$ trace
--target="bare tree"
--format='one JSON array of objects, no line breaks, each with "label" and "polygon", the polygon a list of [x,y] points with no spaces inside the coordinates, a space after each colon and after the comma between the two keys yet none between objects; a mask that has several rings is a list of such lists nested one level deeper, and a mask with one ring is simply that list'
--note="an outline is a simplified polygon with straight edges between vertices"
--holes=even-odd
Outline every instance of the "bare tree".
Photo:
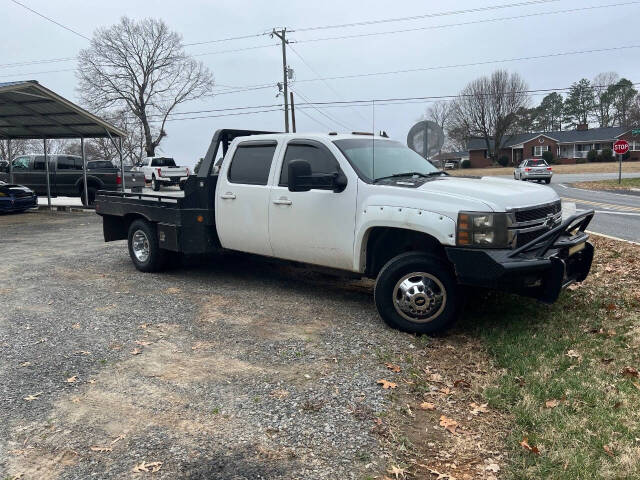
[{"label": "bare tree", "polygon": [[155,150],[166,135],[165,124],[168,116],[179,104],[200,98],[210,92],[213,86],[213,76],[202,63],[196,61],[184,52],[181,35],[172,32],[162,20],[146,19],[138,21],[123,17],[119,23],[107,28],[99,28],[94,34],[89,47],[80,51],[78,68],[79,86],[82,100],[91,109],[102,114],[106,111],[127,109],[139,120],[143,131],[147,157],[155,155]]},{"label": "bare tree", "polygon": [[595,76],[592,82],[592,84],[595,96],[595,106],[594,113],[600,127],[607,127],[612,126],[614,120],[612,110],[614,98],[612,94],[611,87],[619,81],[619,75],[614,72],[604,72]]},{"label": "bare tree", "polygon": [[[438,125],[444,131],[448,121],[450,115],[451,109],[450,102],[444,101],[439,101],[433,103],[427,110],[425,115],[425,119],[432,121]],[[440,149],[441,154],[442,149]]]},{"label": "bare tree", "polygon": [[526,82],[516,73],[510,74],[504,70],[498,70],[488,76],[478,78],[467,85],[452,104],[452,127],[469,132],[469,136],[475,136],[482,137],[485,142],[488,156],[495,161],[499,153],[503,140],[517,120],[519,111],[529,105],[529,97],[526,92],[527,88]]},{"label": "bare tree", "polygon": [[32,153],[36,153],[42,150],[42,142],[35,140],[12,140],[11,145],[11,158],[9,158],[9,154],[8,141],[4,140],[0,140],[0,160],[4,160],[9,161],[18,156]]}]

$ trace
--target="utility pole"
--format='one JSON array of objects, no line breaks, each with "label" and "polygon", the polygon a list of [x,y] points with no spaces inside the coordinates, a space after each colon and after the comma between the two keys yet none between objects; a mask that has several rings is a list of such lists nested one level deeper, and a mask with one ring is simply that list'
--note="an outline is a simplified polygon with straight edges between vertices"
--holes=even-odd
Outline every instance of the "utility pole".
[{"label": "utility pole", "polygon": [[285,125],[285,130],[288,134],[289,131],[288,100],[288,71],[286,57],[286,45],[288,42],[286,39],[286,27],[278,31],[274,27],[272,34],[273,37],[274,35],[280,39],[282,43],[283,76],[283,85],[284,103]]},{"label": "utility pole", "polygon": [[290,94],[291,111],[292,131],[294,133],[296,133],[296,127],[295,112],[294,99],[293,90]]}]

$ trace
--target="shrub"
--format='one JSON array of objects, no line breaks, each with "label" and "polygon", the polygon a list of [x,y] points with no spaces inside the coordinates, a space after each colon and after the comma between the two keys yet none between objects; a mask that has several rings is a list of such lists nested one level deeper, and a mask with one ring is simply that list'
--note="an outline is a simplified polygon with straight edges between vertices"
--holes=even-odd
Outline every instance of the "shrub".
[{"label": "shrub", "polygon": [[466,169],[466,168],[470,168],[471,166],[470,160],[466,159],[461,161],[461,168]]},{"label": "shrub", "polygon": [[504,156],[500,156],[497,161],[500,166],[504,167],[508,166],[509,162],[509,157],[502,155]]},{"label": "shrub", "polygon": [[595,150],[590,150],[587,155],[587,160],[590,162],[595,162],[599,161],[598,154],[599,153]]},{"label": "shrub", "polygon": [[576,164],[583,164],[587,163],[588,160],[585,158],[577,158],[576,160]]},{"label": "shrub", "polygon": [[553,152],[550,150],[546,150],[548,151],[543,152],[542,157],[547,163],[548,164],[555,164],[555,158]]},{"label": "shrub", "polygon": [[600,161],[605,162],[609,162],[614,160],[613,150],[609,149],[603,149],[600,155]]}]

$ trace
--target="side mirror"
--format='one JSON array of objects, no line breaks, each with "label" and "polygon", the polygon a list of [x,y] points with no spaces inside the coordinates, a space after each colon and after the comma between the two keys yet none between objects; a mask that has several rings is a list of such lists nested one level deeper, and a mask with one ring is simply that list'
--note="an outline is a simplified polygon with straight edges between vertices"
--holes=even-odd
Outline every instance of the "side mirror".
[{"label": "side mirror", "polygon": [[294,160],[289,163],[288,168],[288,187],[289,191],[296,192],[309,191],[311,188],[308,181],[311,176],[311,167],[308,161],[302,160]]},{"label": "side mirror", "polygon": [[335,174],[333,181],[333,192],[335,193],[339,193],[343,191],[344,191],[347,186],[348,182],[346,177],[343,172],[338,172],[340,173]]}]

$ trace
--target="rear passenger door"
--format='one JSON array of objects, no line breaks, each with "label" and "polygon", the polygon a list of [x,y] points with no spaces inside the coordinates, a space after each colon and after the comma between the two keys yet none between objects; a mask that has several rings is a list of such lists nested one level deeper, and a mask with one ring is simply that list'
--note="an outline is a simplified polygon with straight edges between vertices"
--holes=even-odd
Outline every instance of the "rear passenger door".
[{"label": "rear passenger door", "polygon": [[72,195],[71,196],[77,195],[80,193],[78,188],[76,188],[76,183],[79,179],[82,173],[81,159],[79,163],[73,156],[58,155],[56,165],[56,173],[55,177],[56,181],[56,191],[57,195],[66,196]]},{"label": "rear passenger door", "polygon": [[221,168],[215,194],[216,227],[222,246],[229,249],[269,256],[273,255],[269,240],[268,219],[270,187],[269,183],[274,155],[278,146],[276,141],[246,141],[238,144],[229,163],[225,161]]}]

